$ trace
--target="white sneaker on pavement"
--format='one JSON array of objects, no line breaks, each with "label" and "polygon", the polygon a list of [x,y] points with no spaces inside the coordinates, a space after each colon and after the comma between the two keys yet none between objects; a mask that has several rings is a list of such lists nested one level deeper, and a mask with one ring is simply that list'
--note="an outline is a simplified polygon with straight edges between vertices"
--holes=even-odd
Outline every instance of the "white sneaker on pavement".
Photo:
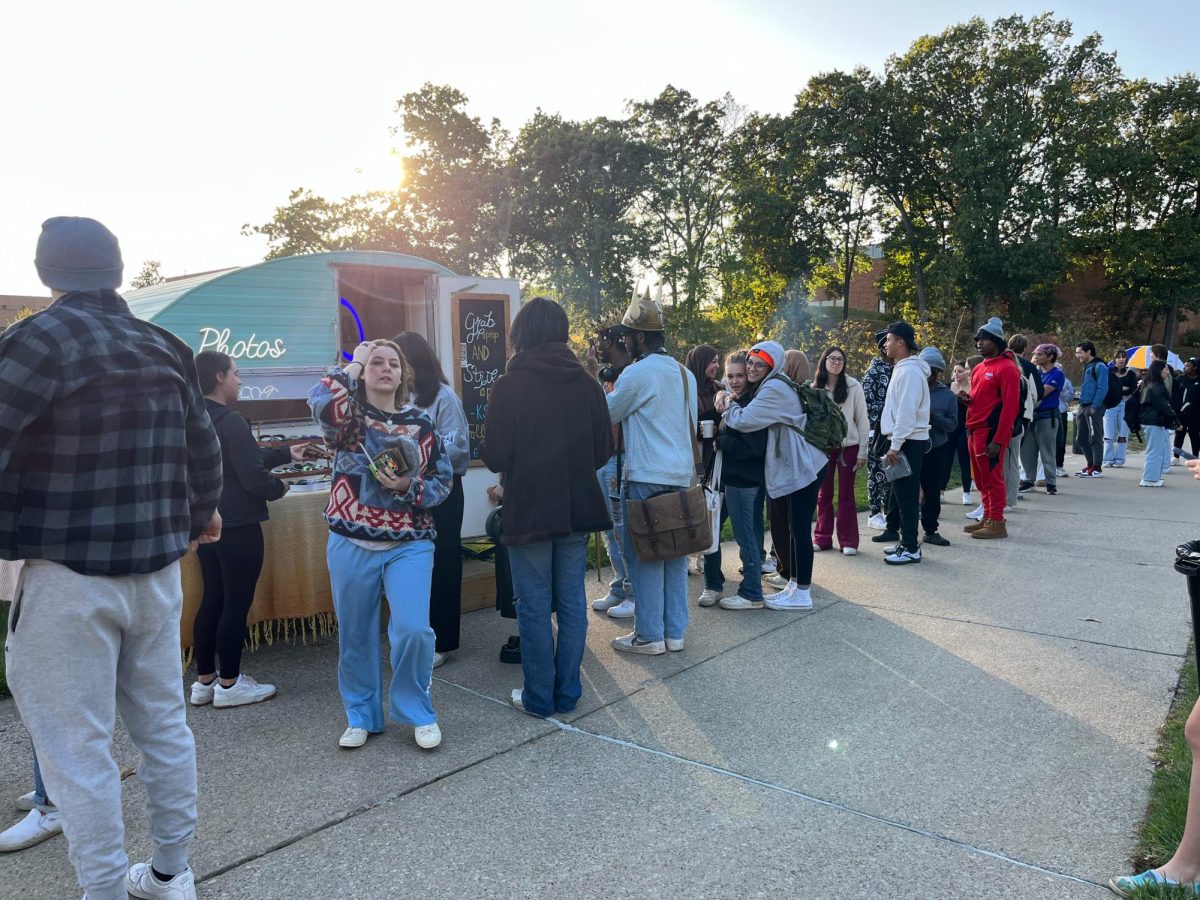
[{"label": "white sneaker on pavement", "polygon": [[719,600],[719,605],[722,609],[731,610],[753,610],[763,608],[764,604],[763,600],[754,601],[737,594],[728,597],[724,597]]},{"label": "white sneaker on pavement", "polygon": [[35,809],[38,805],[36,801],[37,796],[35,791],[31,791],[17,798],[14,805],[16,809],[20,811],[27,811]]},{"label": "white sneaker on pavement", "polygon": [[966,518],[979,522],[983,520],[984,514],[984,509],[981,504],[978,508],[968,513],[964,514]]},{"label": "white sneaker on pavement", "polygon": [[802,589],[797,586],[786,596],[775,598],[766,598],[763,603],[769,609],[782,611],[787,610],[800,610],[811,609],[813,605],[810,589]]},{"label": "white sneaker on pavement", "polygon": [[215,677],[212,682],[205,684],[198,680],[194,681],[191,687],[189,702],[194,706],[202,706],[213,702],[214,696],[214,691],[217,681]]},{"label": "white sneaker on pavement", "polygon": [[606,612],[624,602],[622,598],[615,597],[611,592],[604,597],[592,601],[591,605],[592,609],[598,612]]},{"label": "white sneaker on pavement", "polygon": [[16,851],[34,846],[62,832],[61,813],[55,808],[51,807],[44,811],[38,808],[28,811],[25,817],[0,834],[0,853]]},{"label": "white sneaker on pavement", "polygon": [[705,588],[702,592],[698,600],[698,605],[702,607],[710,607],[717,604],[720,598],[720,592],[716,590]]},{"label": "white sneaker on pavement", "polygon": [[665,641],[643,641],[638,639],[636,632],[632,632],[627,635],[613,639],[612,644],[614,649],[623,652],[646,655],[661,655],[666,652]]},{"label": "white sneaker on pavement", "polygon": [[260,684],[248,675],[241,674],[233,685],[227,688],[217,682],[214,690],[213,703],[214,707],[221,708],[233,707],[257,703],[270,699],[276,694],[276,686],[269,684]]},{"label": "white sneaker on pavement", "polygon": [[607,610],[607,615],[613,618],[620,619],[633,618],[635,615],[635,602],[627,598],[618,605]]},{"label": "white sneaker on pavement", "polygon": [[665,644],[668,651],[675,652],[684,651],[685,639],[683,638],[665,638]]},{"label": "white sneaker on pavement", "polygon": [[350,726],[344,731],[338,742],[339,746],[346,749],[354,749],[362,747],[366,742],[368,737],[368,733],[366,729]]},{"label": "white sneaker on pavement", "polygon": [[842,555],[847,556],[854,556],[858,554],[857,548],[853,547],[842,547],[841,550]]},{"label": "white sneaker on pavement", "polygon": [[432,668],[436,669],[442,666],[446,661],[449,654],[435,651]]},{"label": "white sneaker on pavement", "polygon": [[881,531],[886,530],[886,516],[882,513],[877,513],[877,514],[870,516],[867,521],[867,527]]},{"label": "white sneaker on pavement", "polygon": [[426,725],[416,726],[414,730],[414,737],[417,745],[423,749],[433,749],[440,745],[442,738],[442,734],[439,727],[436,722]]},{"label": "white sneaker on pavement", "polygon": [[768,585],[778,590],[786,588],[789,583],[784,577],[778,574],[767,575],[763,580]]},{"label": "white sneaker on pavement", "polygon": [[974,501],[973,500],[971,492],[967,491],[962,494],[962,505],[972,505]]},{"label": "white sneaker on pavement", "polygon": [[133,897],[143,900],[155,900],[160,897],[169,900],[196,900],[195,882],[192,870],[189,867],[166,882],[159,881],[154,875],[150,863],[137,863],[130,868],[127,875],[126,891]]},{"label": "white sneaker on pavement", "polygon": [[764,575],[776,574],[777,570],[775,560],[768,556],[764,560],[760,566]]},{"label": "white sneaker on pavement", "polygon": [[786,586],[778,592],[764,595],[764,604],[767,604],[767,601],[775,601],[785,597],[798,590],[796,582],[789,580]]}]

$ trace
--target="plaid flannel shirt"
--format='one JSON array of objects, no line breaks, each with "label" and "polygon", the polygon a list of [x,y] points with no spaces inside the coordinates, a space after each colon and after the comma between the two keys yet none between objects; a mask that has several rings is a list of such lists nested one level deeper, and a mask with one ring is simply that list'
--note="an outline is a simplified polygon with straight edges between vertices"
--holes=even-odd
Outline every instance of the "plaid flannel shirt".
[{"label": "plaid flannel shirt", "polygon": [[0,338],[0,557],[11,560],[40,559],[56,562],[82,574],[115,576],[155,572],[177,560],[206,526],[219,501],[222,485],[221,450],[198,385],[191,351],[183,342],[159,327],[135,318],[116,291],[68,293],[43,311],[10,327]]}]

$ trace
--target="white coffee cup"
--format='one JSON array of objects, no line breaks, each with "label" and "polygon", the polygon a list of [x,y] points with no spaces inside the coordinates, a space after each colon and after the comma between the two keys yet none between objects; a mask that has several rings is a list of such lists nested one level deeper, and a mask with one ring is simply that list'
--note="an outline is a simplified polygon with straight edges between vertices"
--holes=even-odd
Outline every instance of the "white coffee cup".
[{"label": "white coffee cup", "polygon": [[711,420],[706,420],[701,423],[701,434],[704,439],[712,439],[715,435],[715,422]]}]

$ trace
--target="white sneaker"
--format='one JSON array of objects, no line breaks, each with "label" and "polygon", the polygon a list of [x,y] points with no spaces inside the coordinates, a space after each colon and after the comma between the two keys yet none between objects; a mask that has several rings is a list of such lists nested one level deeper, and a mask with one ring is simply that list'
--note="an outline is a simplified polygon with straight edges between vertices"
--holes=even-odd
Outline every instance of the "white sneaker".
[{"label": "white sneaker", "polygon": [[366,729],[350,726],[345,729],[345,730],[338,742],[340,747],[348,749],[355,749],[363,746],[366,742],[368,737],[368,733]]},{"label": "white sneaker", "polygon": [[680,638],[676,639],[672,638],[666,638],[665,640],[666,650],[673,652],[679,652],[684,650],[685,640],[684,638]]},{"label": "white sneaker", "polygon": [[195,900],[196,896],[194,877],[191,868],[186,869],[166,882],[159,881],[154,875],[150,863],[137,863],[130,868],[127,875],[126,890],[130,896],[144,900],[155,900],[160,897],[169,900]]},{"label": "white sneaker", "polygon": [[764,602],[770,609],[768,601],[776,601],[788,596],[795,591],[799,590],[796,582],[789,580],[786,586],[778,592],[764,595]]},{"label": "white sneaker", "polygon": [[635,615],[635,602],[627,598],[618,605],[607,610],[607,615],[613,618],[620,619],[633,618]]},{"label": "white sneaker", "polygon": [[1170,466],[1178,466],[1183,465],[1179,457],[1172,456],[1169,463]]},{"label": "white sneaker", "polygon": [[615,597],[611,592],[605,597],[593,600],[591,605],[592,609],[598,612],[606,612],[624,602],[622,598]]},{"label": "white sneaker", "polygon": [[518,709],[524,710],[522,695],[523,695],[523,688],[516,688],[511,690],[510,699],[511,705]]},{"label": "white sneaker", "polygon": [[731,610],[750,610],[763,608],[764,604],[763,600],[754,601],[736,594],[731,596],[720,598],[719,605],[722,609]]},{"label": "white sneaker", "polygon": [[777,610],[798,610],[811,609],[813,605],[810,588],[801,589],[797,586],[785,596],[777,598],[765,598],[764,603],[768,609]]},{"label": "white sneaker", "polygon": [[436,669],[444,664],[449,654],[435,651],[432,668]]},{"label": "white sneaker", "polygon": [[241,674],[233,685],[227,688],[222,686],[217,682],[214,690],[213,705],[217,708],[234,707],[262,702],[276,695],[276,686],[269,684],[260,684],[248,675]]},{"label": "white sneaker", "polygon": [[1056,467],[1056,477],[1060,478],[1065,477],[1067,473],[1063,467]]},{"label": "white sneaker", "polygon": [[214,696],[214,690],[217,683],[216,677],[214,681],[208,684],[204,684],[197,679],[192,685],[189,701],[192,706],[202,706],[213,702]]},{"label": "white sneaker", "polygon": [[867,523],[867,527],[877,530],[882,531],[886,530],[886,516],[882,513],[878,513],[868,518]]},{"label": "white sneaker", "polygon": [[614,649],[623,652],[646,655],[661,655],[666,652],[665,641],[643,641],[638,638],[635,631],[627,635],[613,639],[611,643]]},{"label": "white sneaker", "polygon": [[716,590],[705,588],[698,599],[698,605],[702,607],[710,607],[717,604],[720,597],[720,592]]},{"label": "white sneaker", "polygon": [[55,808],[45,811],[36,808],[27,812],[25,817],[0,834],[0,852],[10,852],[28,848],[40,843],[62,832],[61,813]]},{"label": "white sneaker", "polygon": [[761,565],[761,569],[764,575],[776,574],[777,568],[774,558],[766,557]]},{"label": "white sneaker", "polygon": [[922,556],[920,546],[914,550],[907,549],[901,546],[897,546],[894,551],[885,557],[885,563],[892,565],[903,565],[917,563],[921,562]]},{"label": "white sneaker", "polygon": [[965,517],[974,521],[979,522],[983,520],[984,516],[984,509],[981,504],[979,507],[971,512],[965,514]]},{"label": "white sneaker", "polygon": [[964,492],[962,495],[962,505],[972,505],[974,501],[973,500],[971,492]]},{"label": "white sneaker", "polygon": [[1165,486],[1165,482],[1161,479],[1157,481],[1148,481],[1143,479],[1139,483],[1140,487],[1160,488]]},{"label": "white sneaker", "polygon": [[17,798],[14,805],[16,809],[20,811],[29,811],[37,808],[38,805],[36,801],[37,796],[35,791],[31,791]]},{"label": "white sneaker", "polygon": [[442,734],[439,727],[436,723],[414,727],[414,737],[417,745],[423,749],[432,749],[437,747],[442,742]]},{"label": "white sneaker", "polygon": [[763,580],[766,584],[778,590],[785,589],[789,583],[787,579],[778,574],[767,575]]},{"label": "white sneaker", "polygon": [[856,556],[858,552],[857,548],[853,547],[842,547],[841,550],[842,555],[847,556]]}]

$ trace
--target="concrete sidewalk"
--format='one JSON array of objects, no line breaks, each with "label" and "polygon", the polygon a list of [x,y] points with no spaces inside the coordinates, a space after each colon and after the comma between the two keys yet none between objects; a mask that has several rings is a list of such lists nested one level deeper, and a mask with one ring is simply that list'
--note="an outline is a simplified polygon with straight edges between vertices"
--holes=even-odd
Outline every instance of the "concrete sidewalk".
[{"label": "concrete sidewalk", "polygon": [[[267,647],[246,657],[248,673],[281,689],[270,703],[235,710],[189,709],[201,767],[200,823],[192,856],[201,898],[583,897],[1103,897],[1108,876],[1124,871],[1152,776],[1150,757],[1190,635],[1184,580],[1170,569],[1175,545],[1200,533],[1200,485],[1176,467],[1163,490],[1139,489],[1140,455],[1100,480],[1063,479],[1059,496],[1028,494],[1009,518],[1010,540],[981,543],[961,534],[963,506],[945,506],[943,531],[953,546],[927,549],[920,566],[887,568],[865,530],[859,557],[817,554],[813,612],[732,612],[694,607],[685,652],[650,658],[618,655],[608,645],[628,624],[592,615],[581,705],[566,721],[536,719],[506,705],[521,669],[498,663],[497,650],[516,625],[485,611],[463,617],[463,649],[436,673],[435,702],[446,741],[433,753],[416,749],[409,728],[395,727],[352,754],[335,747],[344,724],[336,683],[336,644]],[[0,856],[0,896],[43,900],[80,897],[61,837],[22,853]],[[0,798],[6,802],[31,788],[27,739],[12,701],[0,703]],[[134,861],[149,856],[140,784],[125,781],[127,844]],[[137,755],[122,734],[114,750],[121,766],[135,767]],[[736,590],[737,551],[726,551],[725,572]],[[604,590],[590,573],[592,596]]]}]

